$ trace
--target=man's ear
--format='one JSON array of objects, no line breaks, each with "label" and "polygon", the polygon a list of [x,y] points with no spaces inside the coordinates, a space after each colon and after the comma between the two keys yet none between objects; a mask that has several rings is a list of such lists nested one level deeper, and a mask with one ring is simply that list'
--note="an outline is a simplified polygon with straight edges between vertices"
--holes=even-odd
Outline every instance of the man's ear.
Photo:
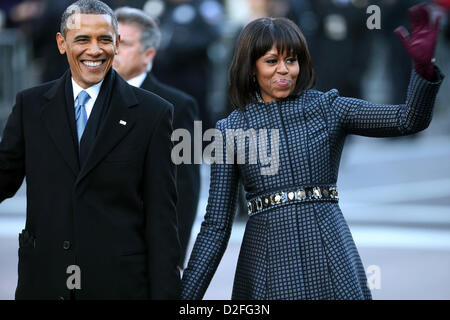
[{"label": "man's ear", "polygon": [[156,50],[153,48],[149,48],[144,51],[145,58],[145,63],[148,64],[153,60],[156,54]]},{"label": "man's ear", "polygon": [[62,34],[58,32],[56,35],[56,40],[60,54],[65,54],[66,52],[66,44],[65,39]]},{"label": "man's ear", "polygon": [[116,38],[115,51],[115,55],[119,54],[118,53],[118,51],[120,43],[120,34],[118,34]]}]

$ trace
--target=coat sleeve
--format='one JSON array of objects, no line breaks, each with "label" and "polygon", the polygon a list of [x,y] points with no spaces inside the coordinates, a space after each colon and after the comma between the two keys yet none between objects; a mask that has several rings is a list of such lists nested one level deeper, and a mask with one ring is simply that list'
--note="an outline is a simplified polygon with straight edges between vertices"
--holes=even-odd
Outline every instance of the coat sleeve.
[{"label": "coat sleeve", "polygon": [[440,71],[436,67],[437,77],[438,81],[430,82],[421,77],[413,70],[411,76],[407,94],[406,103],[399,105],[390,105],[374,104],[363,100],[351,98],[339,97],[336,89],[328,102],[340,125],[348,134],[353,134],[374,137],[389,137],[406,135],[416,133],[427,128],[431,121],[434,102],[440,86],[444,77]]},{"label": "coat sleeve", "polygon": [[[182,299],[189,300],[197,300],[202,299],[216,270],[226,248],[231,233],[232,223],[234,218],[236,205],[238,181],[238,170],[236,164],[227,164],[225,160],[226,154],[226,147],[224,142],[223,151],[223,163],[213,163],[211,166],[211,177],[208,202],[204,218],[187,266],[183,274],[182,285]],[[224,119],[218,122],[216,127],[220,130],[224,141],[226,141]]]},{"label": "coat sleeve", "polygon": [[14,196],[14,195],[20,187],[23,181],[25,174],[25,160],[24,139],[22,123],[22,102],[21,95],[17,94],[16,103],[11,114],[8,119],[0,144],[0,202],[7,198]]},{"label": "coat sleeve", "polygon": [[147,151],[143,187],[143,202],[146,219],[146,235],[148,250],[148,276],[150,280],[150,299],[178,299],[180,291],[180,275],[178,265],[180,258],[180,248],[177,230],[176,204],[177,200],[176,179],[176,169],[171,159],[172,142],[171,141],[173,107],[163,111],[158,120]]}]

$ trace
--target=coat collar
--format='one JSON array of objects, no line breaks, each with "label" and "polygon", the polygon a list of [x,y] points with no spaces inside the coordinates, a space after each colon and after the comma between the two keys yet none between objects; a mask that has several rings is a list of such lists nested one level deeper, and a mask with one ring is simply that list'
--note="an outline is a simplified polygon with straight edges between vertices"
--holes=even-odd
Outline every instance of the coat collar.
[{"label": "coat collar", "polygon": [[100,90],[104,90],[103,86],[108,85],[112,86],[110,104],[109,110],[100,128],[91,151],[83,167],[79,171],[78,166],[76,149],[73,148],[73,142],[69,123],[64,106],[66,102],[65,97],[65,81],[70,80],[70,69],[59,79],[52,86],[44,95],[46,102],[43,106],[41,116],[45,125],[62,156],[77,177],[78,184],[126,135],[134,125],[136,120],[131,108],[138,104],[137,98],[132,88],[111,68],[105,79]]},{"label": "coat collar", "polygon": [[153,92],[157,89],[158,85],[158,81],[155,76],[154,76],[149,72],[148,72],[146,77],[143,82],[141,86],[141,88],[144,88],[149,91]]},{"label": "coat collar", "polygon": [[59,151],[64,159],[75,175],[77,175],[79,171],[76,149],[75,149],[70,125],[66,110],[66,92],[65,87],[66,81],[70,81],[70,71],[68,70],[60,79],[56,80],[47,92],[42,96],[46,99],[41,110],[41,118],[50,135],[51,138],[56,145]]}]

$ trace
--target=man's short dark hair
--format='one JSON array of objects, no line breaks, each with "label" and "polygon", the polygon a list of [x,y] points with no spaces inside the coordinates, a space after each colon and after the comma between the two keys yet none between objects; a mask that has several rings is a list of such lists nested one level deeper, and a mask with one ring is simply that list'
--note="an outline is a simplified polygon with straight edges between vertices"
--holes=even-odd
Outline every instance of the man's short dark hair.
[{"label": "man's short dark hair", "polygon": [[117,20],[112,9],[107,5],[101,1],[97,0],[79,0],[67,7],[63,14],[61,18],[60,32],[65,38],[68,28],[67,23],[71,15],[78,13],[83,14],[90,14],[109,15],[112,21],[114,29],[116,35],[118,35],[118,25]]},{"label": "man's short dark hair", "polygon": [[152,48],[158,50],[160,45],[161,39],[161,33],[157,24],[152,18],[143,11],[135,8],[127,7],[122,7],[115,10],[115,15],[119,23],[134,25],[141,30],[140,40],[142,47],[143,52],[149,48]]},{"label": "man's short dark hair", "polygon": [[297,25],[289,19],[283,18],[261,18],[251,22],[245,26],[240,35],[231,65],[229,71],[229,83],[228,92],[231,103],[234,108],[245,109],[245,105],[252,103],[258,103],[256,93],[259,92],[259,85],[254,79],[254,70],[256,61],[275,45],[276,45],[278,52],[284,52],[296,56],[299,64],[300,72],[297,79],[295,87],[291,95],[298,95],[304,90],[311,89],[315,84],[316,80],[311,59],[305,38]]}]

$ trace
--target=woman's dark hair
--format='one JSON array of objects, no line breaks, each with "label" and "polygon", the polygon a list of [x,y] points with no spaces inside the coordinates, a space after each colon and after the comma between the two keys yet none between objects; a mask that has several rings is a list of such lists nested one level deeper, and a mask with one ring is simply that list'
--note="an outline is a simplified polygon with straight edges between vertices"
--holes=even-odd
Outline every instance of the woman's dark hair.
[{"label": "woman's dark hair", "polygon": [[254,79],[254,68],[257,60],[274,46],[275,44],[278,52],[292,54],[297,57],[299,65],[300,72],[297,79],[295,87],[291,95],[298,95],[304,90],[311,89],[315,84],[316,80],[310,56],[305,38],[297,25],[289,19],[283,18],[261,18],[251,22],[245,26],[240,35],[231,65],[229,71],[229,81],[228,92],[231,103],[234,108],[245,109],[245,105],[249,103],[257,103],[256,93],[259,91],[259,86]]}]

